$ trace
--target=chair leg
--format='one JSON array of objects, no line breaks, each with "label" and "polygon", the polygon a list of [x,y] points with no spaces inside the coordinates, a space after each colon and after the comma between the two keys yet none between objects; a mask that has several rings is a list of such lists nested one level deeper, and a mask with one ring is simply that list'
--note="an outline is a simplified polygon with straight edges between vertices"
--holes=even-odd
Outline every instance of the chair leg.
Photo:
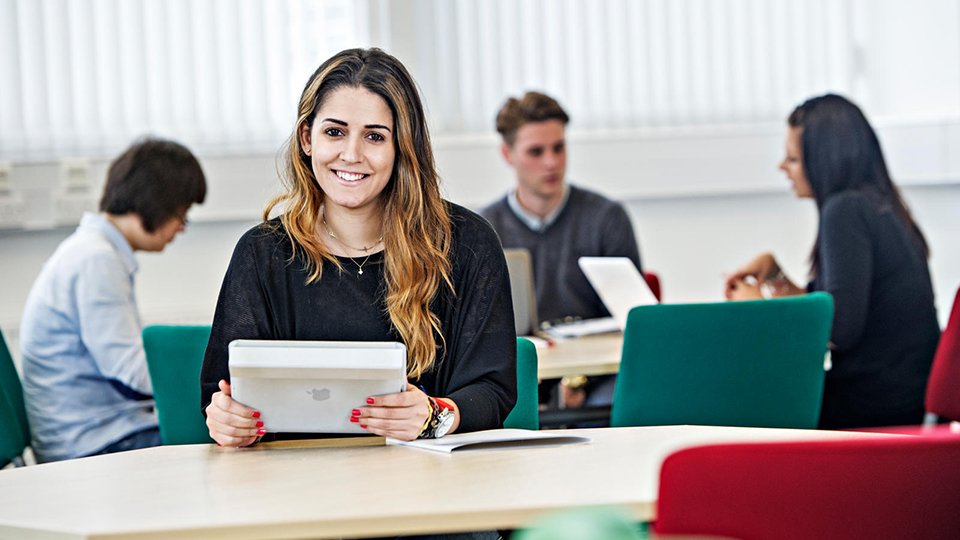
[{"label": "chair leg", "polygon": [[938,424],[938,417],[935,413],[927,412],[924,417],[923,424],[925,426],[932,426]]}]

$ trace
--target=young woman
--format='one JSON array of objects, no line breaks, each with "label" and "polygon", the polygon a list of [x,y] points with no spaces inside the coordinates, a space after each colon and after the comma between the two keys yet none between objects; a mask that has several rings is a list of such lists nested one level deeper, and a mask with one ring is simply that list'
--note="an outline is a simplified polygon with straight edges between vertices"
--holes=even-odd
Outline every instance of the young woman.
[{"label": "young woman", "polygon": [[[234,339],[379,341],[402,341],[408,349],[408,384],[406,392],[373,397],[342,413],[371,433],[405,440],[500,427],[516,401],[516,351],[512,305],[504,257],[496,234],[480,216],[441,199],[424,112],[413,80],[397,59],[377,49],[343,51],[323,63],[307,82],[299,103],[297,124],[285,150],[285,192],[267,206],[263,223],[241,237],[224,279],[201,374],[202,403],[211,437],[223,446],[248,446],[267,430],[256,411],[232,400],[229,382],[227,345]],[[268,221],[269,211],[282,202],[283,215]]]},{"label": "young woman", "polygon": [[834,297],[835,309],[831,337],[832,369],[827,372],[820,424],[821,429],[914,424],[923,420],[926,381],[939,336],[927,259],[930,252],[922,234],[890,178],[877,137],[859,108],[844,98],[833,94],[807,100],[789,115],[785,158],[779,167],[786,172],[799,198],[814,198],[819,211],[819,232],[811,256],[810,283],[803,289],[789,280],[771,254],[763,254],[730,276],[726,283],[726,297],[735,300],[801,294],[811,291],[826,291]]}]

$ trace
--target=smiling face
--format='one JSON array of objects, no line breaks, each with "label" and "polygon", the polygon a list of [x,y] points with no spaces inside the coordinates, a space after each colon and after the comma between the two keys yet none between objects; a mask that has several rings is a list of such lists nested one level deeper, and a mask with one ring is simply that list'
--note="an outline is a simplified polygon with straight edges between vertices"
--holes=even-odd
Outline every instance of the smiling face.
[{"label": "smiling face", "polygon": [[802,128],[789,127],[785,144],[786,150],[786,155],[778,167],[785,172],[792,183],[794,192],[798,198],[811,198],[815,196],[807,178],[802,159],[802,147],[801,142]]},{"label": "smiling face", "polygon": [[330,92],[316,113],[312,127],[301,126],[300,137],[303,150],[311,159],[312,168],[318,184],[324,195],[324,201],[329,211],[338,209],[361,210],[380,204],[380,194],[391,179],[395,157],[394,135],[395,129],[390,108],[382,98],[364,88],[352,87],[340,87]]},{"label": "smiling face", "polygon": [[562,196],[566,162],[565,143],[565,124],[559,120],[549,120],[541,122],[526,123],[518,129],[512,146],[505,143],[501,149],[505,159],[516,170],[520,194],[547,200],[555,199],[559,200]]}]

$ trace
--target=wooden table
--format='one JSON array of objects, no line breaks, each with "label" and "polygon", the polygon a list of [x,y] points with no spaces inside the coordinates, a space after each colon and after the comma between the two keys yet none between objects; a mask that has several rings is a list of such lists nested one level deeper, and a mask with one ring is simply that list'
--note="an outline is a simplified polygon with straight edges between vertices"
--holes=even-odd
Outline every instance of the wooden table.
[{"label": "wooden table", "polygon": [[317,447],[318,441],[308,442],[314,447],[299,447],[263,445],[243,450],[223,449],[213,445],[169,446],[0,471],[0,538],[60,539],[195,538],[331,538],[509,528],[519,528],[548,512],[585,506],[612,505],[623,507],[638,520],[653,520],[660,464],[667,455],[680,448],[721,441],[803,440],[879,436],[874,434],[691,426],[572,430],[595,439],[592,445],[502,450],[448,455],[402,447]]},{"label": "wooden table", "polygon": [[623,333],[613,333],[587,336],[555,342],[553,346],[537,349],[538,361],[538,376],[542,379],[560,378],[569,375],[593,375],[616,374],[619,370],[623,340]]}]

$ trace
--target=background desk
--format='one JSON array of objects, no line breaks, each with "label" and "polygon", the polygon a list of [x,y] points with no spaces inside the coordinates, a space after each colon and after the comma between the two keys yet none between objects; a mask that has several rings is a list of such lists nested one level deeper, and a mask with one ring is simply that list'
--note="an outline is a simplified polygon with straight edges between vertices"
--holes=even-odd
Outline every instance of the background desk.
[{"label": "background desk", "polygon": [[551,448],[490,451],[449,455],[399,447],[270,448],[263,446],[239,450],[222,449],[212,445],[171,446],[0,471],[0,538],[62,539],[105,538],[331,538],[521,527],[546,512],[583,506],[616,505],[625,508],[638,520],[653,520],[660,464],[674,450],[704,443],[726,441],[801,440],[879,436],[875,434],[693,426],[670,426],[569,431],[594,438],[594,444]]},{"label": "background desk", "polygon": [[613,333],[587,336],[557,342],[551,347],[537,348],[538,362],[538,376],[542,379],[560,378],[567,375],[593,375],[616,374],[619,370],[623,340],[623,333]]}]

